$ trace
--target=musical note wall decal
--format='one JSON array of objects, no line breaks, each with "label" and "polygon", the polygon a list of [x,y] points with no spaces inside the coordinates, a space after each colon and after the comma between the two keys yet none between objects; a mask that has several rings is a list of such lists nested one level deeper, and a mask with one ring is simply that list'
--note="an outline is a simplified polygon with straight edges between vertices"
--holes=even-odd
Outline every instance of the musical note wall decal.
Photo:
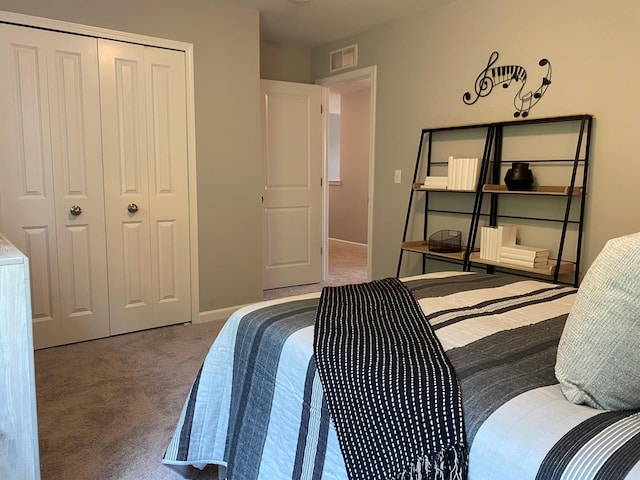
[{"label": "musical note wall decal", "polygon": [[551,82],[551,63],[545,57],[538,62],[539,67],[547,67],[546,72],[542,78],[538,87],[535,91],[530,90],[525,92],[524,90],[527,80],[527,72],[524,67],[517,65],[511,65],[495,66],[499,56],[498,52],[494,50],[489,57],[486,68],[480,72],[476,79],[474,89],[476,97],[472,99],[471,91],[463,94],[463,102],[468,105],[472,105],[476,103],[479,98],[488,96],[492,91],[494,86],[501,85],[506,89],[510,87],[512,83],[520,83],[520,87],[514,97],[513,103],[515,108],[514,117],[521,117],[526,118],[529,114],[530,110],[539,102],[544,95]]}]

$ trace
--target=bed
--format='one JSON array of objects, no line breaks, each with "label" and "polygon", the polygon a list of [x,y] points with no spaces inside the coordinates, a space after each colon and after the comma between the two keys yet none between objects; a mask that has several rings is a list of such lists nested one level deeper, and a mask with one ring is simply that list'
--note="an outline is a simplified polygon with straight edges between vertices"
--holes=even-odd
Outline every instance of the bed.
[{"label": "bed", "polygon": [[[565,398],[554,372],[558,343],[578,290],[535,280],[478,273],[441,272],[402,279],[414,296],[435,332],[455,370],[460,385],[469,456],[469,480],[640,479],[640,412],[636,410],[609,411],[571,403]],[[225,466],[229,479],[347,479],[345,464],[313,359],[314,320],[319,293],[263,302],[241,308],[230,317],[206,357],[183,408],[173,436],[161,462],[186,478],[192,478],[207,465]]]}]

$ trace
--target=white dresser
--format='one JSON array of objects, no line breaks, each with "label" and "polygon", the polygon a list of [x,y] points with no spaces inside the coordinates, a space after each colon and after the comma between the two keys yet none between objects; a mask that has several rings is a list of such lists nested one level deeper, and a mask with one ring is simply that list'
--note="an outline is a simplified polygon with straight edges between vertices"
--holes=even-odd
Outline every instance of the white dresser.
[{"label": "white dresser", "polygon": [[23,480],[36,480],[40,478],[35,387],[34,362],[28,258],[0,234],[0,479]]}]

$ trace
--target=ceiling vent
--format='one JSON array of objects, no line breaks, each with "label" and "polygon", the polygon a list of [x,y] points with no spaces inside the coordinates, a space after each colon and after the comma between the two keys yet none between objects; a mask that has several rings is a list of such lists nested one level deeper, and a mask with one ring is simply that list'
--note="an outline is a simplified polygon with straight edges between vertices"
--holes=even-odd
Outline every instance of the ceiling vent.
[{"label": "ceiling vent", "polygon": [[357,66],[357,44],[356,44],[330,52],[330,71],[333,72],[356,66]]}]

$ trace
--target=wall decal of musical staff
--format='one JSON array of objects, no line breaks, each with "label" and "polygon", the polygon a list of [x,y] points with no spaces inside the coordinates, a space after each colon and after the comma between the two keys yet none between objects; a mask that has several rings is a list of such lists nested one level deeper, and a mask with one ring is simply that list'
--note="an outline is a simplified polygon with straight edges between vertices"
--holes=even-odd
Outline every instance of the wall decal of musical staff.
[{"label": "wall decal of musical staff", "polygon": [[475,81],[475,98],[472,99],[471,91],[463,94],[463,102],[468,105],[474,105],[479,98],[488,96],[492,91],[494,86],[501,85],[506,89],[513,83],[520,84],[520,87],[515,96],[513,102],[515,108],[514,117],[520,117],[525,118],[529,115],[529,111],[539,102],[544,95],[551,82],[551,63],[545,57],[538,62],[539,66],[546,67],[546,74],[542,77],[539,87],[534,91],[530,90],[526,92],[524,91],[527,80],[527,72],[524,67],[517,65],[511,65],[495,66],[499,56],[498,52],[494,51],[490,56],[486,68],[480,72]]}]

